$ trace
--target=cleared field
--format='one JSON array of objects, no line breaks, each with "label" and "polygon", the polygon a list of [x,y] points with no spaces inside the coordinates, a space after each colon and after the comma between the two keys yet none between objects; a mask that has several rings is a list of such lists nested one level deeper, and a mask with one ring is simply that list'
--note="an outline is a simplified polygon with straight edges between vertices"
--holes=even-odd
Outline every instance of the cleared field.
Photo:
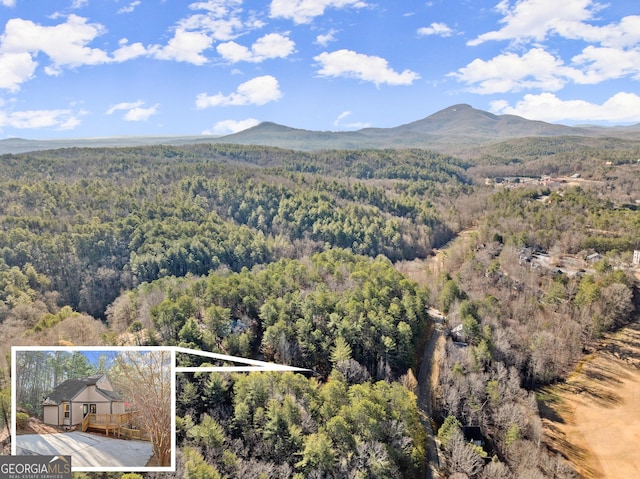
[{"label": "cleared field", "polygon": [[546,439],[549,445],[573,463],[578,473],[586,478],[618,479],[640,477],[640,377],[640,325],[634,324],[603,340],[597,352],[585,358],[566,382],[546,389],[541,394],[542,401],[541,406]]}]

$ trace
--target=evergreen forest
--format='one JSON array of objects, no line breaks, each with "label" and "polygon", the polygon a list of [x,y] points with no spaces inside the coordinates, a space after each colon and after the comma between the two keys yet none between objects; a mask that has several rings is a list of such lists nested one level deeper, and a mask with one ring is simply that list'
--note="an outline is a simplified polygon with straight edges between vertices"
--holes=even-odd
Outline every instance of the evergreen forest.
[{"label": "evergreen forest", "polygon": [[[538,392],[543,386],[563,381],[584,355],[598,347],[598,339],[636,319],[638,266],[633,266],[633,250],[640,250],[640,141],[580,144],[573,138],[518,139],[484,148],[464,158],[418,149],[296,151],[271,147],[216,144],[106,148],[71,148],[0,156],[0,335],[2,339],[2,421],[9,422],[11,345],[177,346],[307,368],[310,373],[176,373],[176,472],[115,473],[76,473],[77,478],[137,479],[307,478],[578,478],[572,464],[545,443]],[[39,399],[56,380],[35,370],[19,408],[36,418],[41,413]],[[103,370],[69,354],[58,370],[65,379]],[[208,366],[206,359],[178,354],[178,366]],[[481,431],[483,444],[468,441],[469,428]],[[427,356],[437,334],[444,337],[437,353]]]}]

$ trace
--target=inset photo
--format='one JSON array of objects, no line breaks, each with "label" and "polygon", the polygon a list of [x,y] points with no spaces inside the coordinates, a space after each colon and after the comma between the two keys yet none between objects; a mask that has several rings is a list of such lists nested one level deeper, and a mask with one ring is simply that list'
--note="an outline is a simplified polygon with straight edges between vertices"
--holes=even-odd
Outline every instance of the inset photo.
[{"label": "inset photo", "polygon": [[175,471],[175,354],[171,348],[154,347],[13,347],[12,352],[13,430],[12,455],[52,455],[71,456],[72,471]]}]

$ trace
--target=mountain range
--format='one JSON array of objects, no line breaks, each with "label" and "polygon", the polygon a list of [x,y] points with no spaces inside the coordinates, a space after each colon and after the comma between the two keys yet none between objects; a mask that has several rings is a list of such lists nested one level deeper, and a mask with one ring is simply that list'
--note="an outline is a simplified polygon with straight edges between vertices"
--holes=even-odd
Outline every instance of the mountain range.
[{"label": "mountain range", "polygon": [[118,137],[38,140],[14,138],[0,140],[0,154],[74,147],[118,147],[151,145],[155,144],[180,145],[202,143],[223,143],[270,146],[300,150],[382,148],[424,148],[444,153],[464,155],[471,149],[513,139],[532,137],[554,137],[617,138],[640,141],[640,125],[605,127],[587,125],[581,126],[569,126],[529,120],[515,115],[497,115],[477,109],[465,104],[458,104],[439,111],[423,119],[391,128],[366,128],[355,131],[314,131],[294,128],[270,122],[263,122],[254,127],[227,136],[164,136]]}]

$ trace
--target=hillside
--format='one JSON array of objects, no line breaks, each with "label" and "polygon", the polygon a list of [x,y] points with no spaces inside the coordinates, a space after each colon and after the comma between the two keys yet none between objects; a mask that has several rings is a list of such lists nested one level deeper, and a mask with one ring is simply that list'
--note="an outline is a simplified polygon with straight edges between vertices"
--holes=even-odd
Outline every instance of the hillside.
[{"label": "hillside", "polygon": [[[169,345],[288,364],[316,371],[314,377],[290,374],[178,374],[176,411],[177,467],[190,477],[255,478],[267,471],[273,478],[356,477],[363,469],[378,478],[423,478],[433,468],[476,479],[523,477],[574,479],[573,465],[547,445],[536,394],[544,386],[563,381],[588,350],[598,349],[600,337],[635,320],[638,294],[631,263],[640,235],[637,209],[640,169],[635,159],[637,142],[582,136],[551,136],[508,140],[466,159],[422,149],[352,149],[304,151],[262,146],[222,144],[156,145],[115,148],[69,148],[0,156],[0,337],[0,362],[12,345]],[[16,398],[22,407],[37,415],[50,375],[19,374]],[[427,375],[422,360],[434,330],[443,335]],[[434,132],[455,128],[443,115],[421,126]],[[5,408],[11,381],[0,373],[0,406]],[[560,170],[580,171],[580,178],[541,177]],[[33,370],[47,371],[47,358],[34,353]],[[439,447],[440,464],[428,463],[426,451]],[[178,366],[198,366],[201,360],[179,356]],[[282,131],[278,125],[265,124],[264,133]],[[473,447],[465,435],[471,431],[480,442]],[[483,121],[497,125],[501,118],[485,115]],[[503,170],[523,175],[505,181]],[[409,277],[403,272],[429,265]],[[476,111],[448,112],[474,117]]]},{"label": "hillside", "polygon": [[152,136],[128,137],[79,138],[38,140],[33,140],[18,138],[12,138],[0,140],[0,154],[15,154],[53,149],[70,148],[93,148],[116,147],[129,147],[155,145],[177,145],[194,144],[215,141],[215,137],[205,136]]},{"label": "hillside", "polygon": [[221,143],[270,146],[302,150],[381,148],[424,148],[443,153],[460,154],[471,148],[517,138],[534,137],[557,137],[568,136],[590,138],[606,137],[637,139],[640,134],[640,125],[612,128],[584,126],[574,127],[529,120],[513,115],[495,115],[464,104],[449,107],[420,120],[390,128],[367,128],[355,131],[341,132],[304,130],[269,122],[264,122],[256,126],[234,134],[219,137],[203,136],[114,137],[108,138],[41,140],[8,139],[0,141],[0,153],[17,153],[57,148],[84,147],[124,147],[163,144],[168,145],[183,145],[203,143]]},{"label": "hillside", "polygon": [[459,153],[479,146],[492,144],[512,139],[536,137],[571,137],[596,138],[608,136],[618,138],[636,138],[640,131],[640,126],[606,128],[585,126],[574,127],[529,120],[513,115],[496,115],[462,104],[452,106],[417,121],[391,128],[367,128],[352,132],[318,132],[294,129],[271,123],[263,123],[247,130],[220,138],[215,141],[246,144],[257,144],[307,150],[325,149],[382,148],[424,148],[443,153]]}]

